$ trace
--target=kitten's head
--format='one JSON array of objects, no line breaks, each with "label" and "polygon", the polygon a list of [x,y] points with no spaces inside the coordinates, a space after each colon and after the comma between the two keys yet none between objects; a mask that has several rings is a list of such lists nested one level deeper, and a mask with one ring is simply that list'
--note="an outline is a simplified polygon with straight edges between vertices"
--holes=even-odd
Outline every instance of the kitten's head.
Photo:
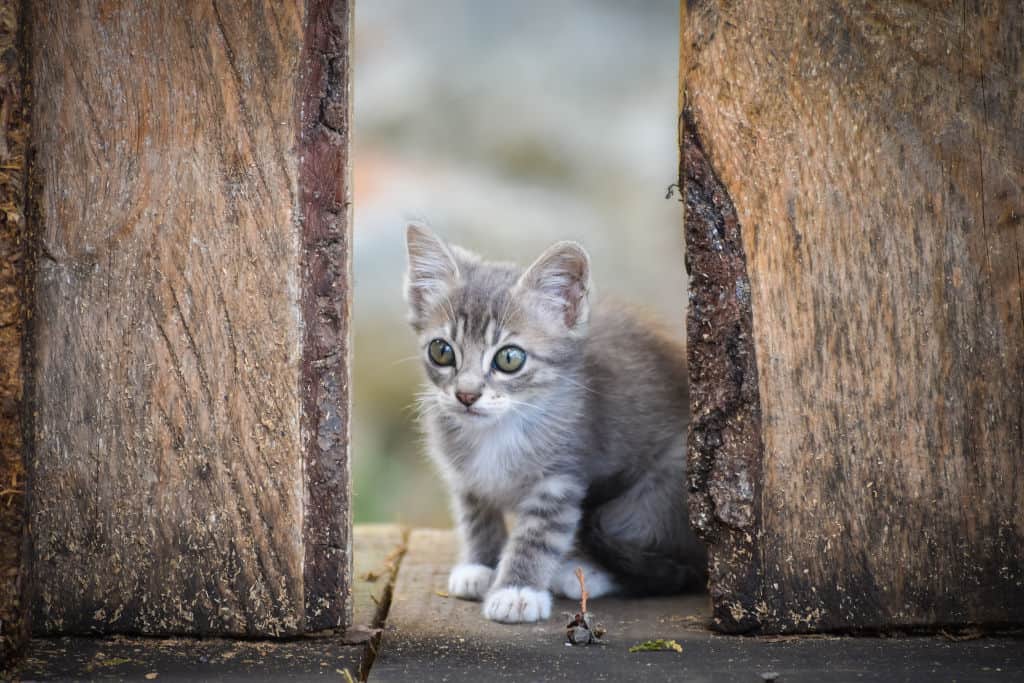
[{"label": "kitten's head", "polygon": [[559,242],[550,247],[525,271],[511,264],[486,262],[460,247],[450,247],[425,227],[414,224],[407,229],[408,268],[404,288],[412,327],[418,334],[426,374],[431,383],[424,405],[464,424],[485,423],[516,412],[543,410],[551,396],[564,392],[578,381],[574,378],[582,362],[582,347],[589,315],[590,272],[588,255],[577,243]]}]

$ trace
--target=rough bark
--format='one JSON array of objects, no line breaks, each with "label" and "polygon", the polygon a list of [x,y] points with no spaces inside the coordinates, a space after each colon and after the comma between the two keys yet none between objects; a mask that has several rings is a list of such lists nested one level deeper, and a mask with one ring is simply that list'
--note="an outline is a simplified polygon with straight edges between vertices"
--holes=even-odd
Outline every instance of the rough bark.
[{"label": "rough bark", "polygon": [[24,341],[26,308],[24,304],[26,251],[25,226],[25,158],[28,130],[28,88],[24,70],[24,25],[21,2],[0,2],[0,158],[0,667],[25,641],[29,629],[23,600],[27,569],[25,513],[25,469],[22,432],[23,396],[22,348]]},{"label": "rough bark", "polygon": [[351,309],[350,274],[351,270],[349,157],[351,108],[350,87],[351,4],[326,0],[311,0],[307,3],[306,42],[299,125],[300,185],[303,254],[302,305],[304,324],[302,371],[303,427],[306,483],[303,536],[306,545],[304,570],[307,629],[344,626],[351,622],[352,553],[350,539],[349,422],[349,324]]},{"label": "rough bark", "polygon": [[[766,2],[687,2],[681,30],[681,99],[685,112],[681,173],[691,277],[690,343],[694,519],[712,549],[711,585],[717,628],[729,631],[786,632],[1024,623],[1024,217],[1024,7],[1018,3],[807,3],[773,0]],[[733,322],[750,319],[750,333]]]},{"label": "rough bark", "polygon": [[[34,628],[38,632],[208,633],[282,636],[347,621],[350,568],[348,533],[347,295],[348,289],[347,137],[314,136],[332,82],[325,69],[345,53],[349,16],[345,2],[149,2],[123,0],[69,7],[57,2],[33,2],[32,66],[38,98],[33,114],[33,198],[38,258],[34,297],[33,452],[30,461],[30,515],[35,564]],[[333,82],[342,86],[331,103],[347,102],[347,63],[342,63]]]}]

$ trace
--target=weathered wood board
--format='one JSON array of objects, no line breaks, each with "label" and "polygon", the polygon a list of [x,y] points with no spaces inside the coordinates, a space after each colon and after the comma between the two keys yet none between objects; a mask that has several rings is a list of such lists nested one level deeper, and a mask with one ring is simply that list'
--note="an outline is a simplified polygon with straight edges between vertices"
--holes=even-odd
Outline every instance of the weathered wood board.
[{"label": "weathered wood board", "polygon": [[[607,597],[590,600],[587,607],[608,630],[602,643],[575,647],[565,645],[565,626],[579,603],[558,599],[549,620],[535,624],[507,625],[486,621],[478,603],[446,597],[447,575],[457,555],[452,531],[414,529],[399,572],[382,647],[371,668],[369,680],[379,683],[419,682],[425,679],[475,683],[482,681],[787,681],[857,680],[862,681],[925,680],[938,677],[953,680],[990,681],[1016,680],[1024,671],[1024,654],[1019,639],[1008,637],[955,641],[941,637],[889,639],[815,637],[738,638],[720,635],[706,629],[711,615],[706,593],[639,599]],[[629,652],[630,647],[652,639],[674,639],[681,645],[681,651]]]},{"label": "weathered wood board", "polygon": [[10,654],[21,646],[28,634],[26,612],[23,599],[27,572],[27,538],[25,520],[25,469],[22,432],[23,400],[22,354],[26,323],[26,308],[24,304],[26,249],[24,205],[25,175],[25,158],[28,130],[28,106],[24,69],[23,2],[0,1],[0,155],[0,667]]},{"label": "weathered wood board", "polygon": [[384,616],[379,609],[389,594],[404,544],[407,531],[397,526],[370,525],[354,527],[353,628],[345,632],[327,631],[287,640],[263,640],[216,638],[158,638],[119,636],[101,638],[80,636],[32,639],[24,656],[9,669],[0,662],[0,680],[142,680],[148,674],[155,674],[159,681],[246,681],[345,680],[345,670],[356,680],[369,664],[373,644],[366,629]]},{"label": "weathered wood board", "polygon": [[351,6],[345,1],[187,3],[119,0],[70,6],[57,2],[31,2],[33,107],[32,227],[37,241],[31,399],[33,407],[30,514],[35,567],[34,628],[39,634],[104,632],[284,635],[349,623],[351,567],[348,510],[348,327],[349,313],[348,54]]},{"label": "weathered wood board", "polygon": [[[407,551],[400,568],[381,649],[370,670],[370,680],[379,682],[434,680],[464,681],[495,680],[636,680],[655,681],[688,679],[686,665],[706,661],[704,646],[700,655],[695,655],[686,643],[683,658],[673,652],[629,654],[628,647],[652,638],[670,638],[685,643],[685,637],[696,637],[705,642],[710,635],[705,626],[709,613],[706,593],[647,599],[602,598],[590,601],[588,608],[608,630],[605,643],[583,647],[566,646],[566,625],[580,604],[563,598],[555,601],[550,619],[533,624],[508,625],[489,621],[482,616],[480,603],[453,598],[447,595],[447,576],[457,556],[455,536],[451,530],[415,529],[410,534]],[[759,672],[745,660],[739,670],[754,677]]]},{"label": "weathered wood board", "polygon": [[728,631],[865,630],[1024,622],[1024,116],[1024,6],[1017,2],[881,3],[718,2],[686,2],[681,29],[681,166],[692,299],[688,325],[693,419],[690,436],[693,518],[711,548],[711,588],[717,628]]},{"label": "weathered wood board", "polygon": [[352,627],[361,629],[374,628],[382,622],[386,615],[394,580],[405,553],[409,530],[403,527],[387,524],[362,524],[354,527],[355,553],[353,561],[354,571],[351,590],[353,614]]}]

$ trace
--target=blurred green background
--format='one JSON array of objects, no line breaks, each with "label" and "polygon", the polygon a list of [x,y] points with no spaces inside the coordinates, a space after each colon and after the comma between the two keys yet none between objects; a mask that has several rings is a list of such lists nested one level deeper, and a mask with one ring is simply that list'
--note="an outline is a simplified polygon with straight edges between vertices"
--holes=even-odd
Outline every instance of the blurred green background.
[{"label": "blurred green background", "polygon": [[574,239],[583,243],[592,256],[596,293],[643,303],[683,334],[686,289],[680,202],[664,197],[677,173],[678,0],[648,0],[632,3],[597,0],[494,2],[463,0],[374,0],[356,3],[354,79],[354,365],[353,466],[356,522],[386,521],[427,526],[450,526],[447,495],[423,452],[411,402],[422,378],[413,335],[407,326],[400,287],[405,266],[404,227],[409,218],[425,220],[449,240],[492,257],[528,263],[553,240]]}]

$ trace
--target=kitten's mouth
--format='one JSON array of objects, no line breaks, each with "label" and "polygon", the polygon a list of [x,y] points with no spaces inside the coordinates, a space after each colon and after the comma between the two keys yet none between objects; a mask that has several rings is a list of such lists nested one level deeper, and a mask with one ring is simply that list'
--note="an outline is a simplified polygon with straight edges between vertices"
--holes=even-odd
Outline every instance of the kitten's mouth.
[{"label": "kitten's mouth", "polygon": [[461,408],[454,410],[457,415],[475,418],[486,418],[492,416],[492,413],[483,411],[473,406],[460,407]]}]

